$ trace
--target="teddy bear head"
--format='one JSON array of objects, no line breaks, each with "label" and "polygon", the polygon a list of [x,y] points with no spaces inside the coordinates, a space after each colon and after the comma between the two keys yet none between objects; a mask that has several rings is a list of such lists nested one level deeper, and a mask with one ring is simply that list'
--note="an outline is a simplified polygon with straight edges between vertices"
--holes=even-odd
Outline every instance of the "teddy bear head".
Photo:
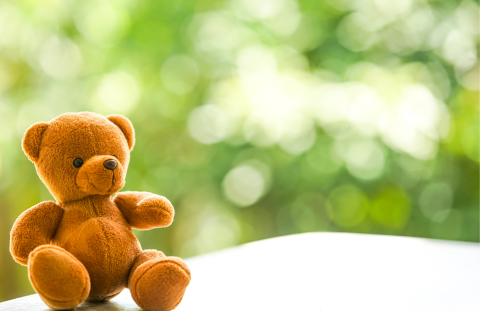
[{"label": "teddy bear head", "polygon": [[34,163],[38,174],[53,196],[61,203],[78,200],[94,195],[111,195],[123,188],[130,158],[130,154],[135,142],[133,126],[127,118],[119,115],[104,116],[88,112],[63,114],[47,123],[37,123],[31,126],[26,132],[22,142],[23,149],[28,158]]}]

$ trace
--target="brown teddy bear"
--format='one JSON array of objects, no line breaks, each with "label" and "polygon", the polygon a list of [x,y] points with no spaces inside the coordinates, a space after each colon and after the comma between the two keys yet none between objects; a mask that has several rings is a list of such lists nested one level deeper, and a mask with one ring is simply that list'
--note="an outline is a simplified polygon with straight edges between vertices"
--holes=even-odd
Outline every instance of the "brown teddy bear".
[{"label": "brown teddy bear", "polygon": [[132,228],[143,230],[168,226],[173,222],[174,208],[165,197],[146,192],[122,192],[112,196],[124,186],[131,151],[135,142],[133,126],[127,118],[119,115],[103,116],[88,112],[64,114],[47,123],[36,123],[27,130],[23,139],[23,149],[28,158],[34,163],[38,174],[57,202],[46,201],[38,204],[22,213],[15,222],[11,231],[10,250],[15,261],[28,267],[29,278],[32,285],[44,302],[51,308],[60,310],[71,309],[84,301],[107,301],[120,293],[124,288],[128,287],[134,300],[141,308],[149,310],[172,310],[180,303],[191,277],[189,268],[179,257],[167,257],[161,252],[154,250],[142,250],[140,243],[132,232]]}]

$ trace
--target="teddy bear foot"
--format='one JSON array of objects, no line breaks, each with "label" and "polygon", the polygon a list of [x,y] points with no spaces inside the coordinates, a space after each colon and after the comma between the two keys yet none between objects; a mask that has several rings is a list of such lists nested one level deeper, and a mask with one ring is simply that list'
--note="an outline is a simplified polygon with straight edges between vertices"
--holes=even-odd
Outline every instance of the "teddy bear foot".
[{"label": "teddy bear foot", "polygon": [[150,260],[137,267],[132,273],[129,284],[133,300],[143,309],[155,311],[169,311],[174,309],[181,301],[191,278],[190,271],[187,265],[179,257],[163,257]]},{"label": "teddy bear foot", "polygon": [[30,282],[40,297],[50,308],[58,310],[66,310],[75,308],[80,303],[86,299],[90,291],[90,277],[84,265],[76,258],[71,254],[62,248],[50,245],[43,245],[38,247],[30,253],[28,263],[28,270]]}]

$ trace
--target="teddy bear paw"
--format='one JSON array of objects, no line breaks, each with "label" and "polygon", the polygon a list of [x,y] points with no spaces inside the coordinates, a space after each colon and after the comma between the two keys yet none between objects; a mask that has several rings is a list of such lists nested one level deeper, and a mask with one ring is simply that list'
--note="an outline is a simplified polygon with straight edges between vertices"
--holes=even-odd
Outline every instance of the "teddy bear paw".
[{"label": "teddy bear paw", "polygon": [[86,299],[90,290],[90,280],[88,272],[82,263],[70,253],[60,247],[49,245],[42,245],[33,250],[29,255],[28,266],[29,277],[32,285],[41,298],[50,308],[58,310],[66,310],[74,308]]},{"label": "teddy bear paw", "polygon": [[191,278],[190,270],[183,260],[177,257],[173,257],[169,256],[148,261],[139,266],[133,273],[131,280],[130,287],[131,293],[134,300],[142,309],[160,311],[169,311],[174,309],[181,301]]}]

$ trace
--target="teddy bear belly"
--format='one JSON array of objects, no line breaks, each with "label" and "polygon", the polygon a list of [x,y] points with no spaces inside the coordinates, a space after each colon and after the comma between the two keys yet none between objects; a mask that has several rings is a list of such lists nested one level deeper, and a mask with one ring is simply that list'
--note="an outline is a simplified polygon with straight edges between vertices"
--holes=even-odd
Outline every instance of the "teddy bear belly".
[{"label": "teddy bear belly", "polygon": [[57,235],[55,239],[58,246],[62,247],[71,253],[83,263],[89,273],[91,282],[91,290],[89,296],[89,300],[101,300],[117,294],[127,286],[128,276],[131,268],[136,258],[141,252],[141,246],[131,230],[123,225],[106,218],[95,218],[87,221],[78,226],[75,230],[71,230],[68,236]]}]

